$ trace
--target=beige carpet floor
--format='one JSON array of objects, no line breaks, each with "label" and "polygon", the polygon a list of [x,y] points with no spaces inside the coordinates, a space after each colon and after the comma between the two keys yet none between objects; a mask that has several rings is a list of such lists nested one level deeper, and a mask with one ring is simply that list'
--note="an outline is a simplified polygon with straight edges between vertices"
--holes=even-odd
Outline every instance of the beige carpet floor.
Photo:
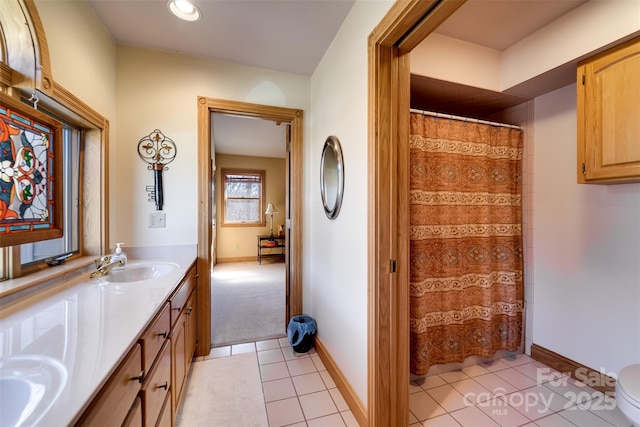
[{"label": "beige carpet floor", "polygon": [[285,315],[285,264],[280,262],[276,263],[265,262],[261,265],[255,261],[251,262],[227,263],[218,264],[213,268],[211,284],[212,347],[217,347],[269,339],[283,336],[286,332]]},{"label": "beige carpet floor", "polygon": [[256,353],[251,353],[194,362],[182,407],[176,418],[176,427],[195,427],[199,426],[218,427],[268,427],[268,423],[257,357]]}]

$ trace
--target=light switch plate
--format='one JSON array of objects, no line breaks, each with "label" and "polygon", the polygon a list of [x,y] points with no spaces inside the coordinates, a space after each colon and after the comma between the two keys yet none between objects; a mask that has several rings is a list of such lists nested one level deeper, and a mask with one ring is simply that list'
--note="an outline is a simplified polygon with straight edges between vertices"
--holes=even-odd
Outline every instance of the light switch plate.
[{"label": "light switch plate", "polygon": [[165,228],[166,226],[166,214],[163,212],[153,212],[149,214],[149,228]]}]

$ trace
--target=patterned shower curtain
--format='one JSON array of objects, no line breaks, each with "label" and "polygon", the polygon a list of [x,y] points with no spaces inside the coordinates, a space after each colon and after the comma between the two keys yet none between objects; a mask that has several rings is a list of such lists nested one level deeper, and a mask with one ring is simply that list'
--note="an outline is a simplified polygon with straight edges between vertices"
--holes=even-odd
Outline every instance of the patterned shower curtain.
[{"label": "patterned shower curtain", "polygon": [[491,357],[500,349],[516,351],[521,343],[523,308],[523,263],[521,225],[521,182],[522,130],[433,117],[411,112],[410,169],[410,336],[411,353],[410,366],[412,374],[425,375],[432,364],[459,362],[472,355]]}]

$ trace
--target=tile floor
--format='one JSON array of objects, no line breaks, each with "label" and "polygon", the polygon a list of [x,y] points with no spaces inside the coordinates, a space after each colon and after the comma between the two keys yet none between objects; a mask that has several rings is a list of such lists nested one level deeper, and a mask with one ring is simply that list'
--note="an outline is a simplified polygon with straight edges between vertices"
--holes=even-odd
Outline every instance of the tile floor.
[{"label": "tile floor", "polygon": [[[617,408],[613,398],[557,372],[525,355],[501,359],[489,364],[479,364],[458,370],[416,378],[410,382],[409,397],[409,427],[592,427],[627,427],[631,425]],[[270,427],[290,426],[295,427],[357,427],[357,422],[315,350],[302,354],[294,353],[286,338],[281,338],[212,349],[211,354],[198,360],[248,353],[257,353],[266,410]]]},{"label": "tile floor", "polygon": [[458,370],[414,379],[410,384],[410,427],[462,426],[503,427],[525,426],[530,427],[589,427],[631,426],[617,407],[613,398],[557,372],[525,355],[519,355],[514,358],[501,359],[490,364],[481,364]]},{"label": "tile floor", "polygon": [[260,370],[263,392],[269,427],[289,426],[294,427],[357,427],[358,424],[340,392],[314,349],[302,354],[294,352],[286,337],[282,338],[223,347],[213,348],[209,356],[196,359],[201,360],[247,353],[256,353]]}]

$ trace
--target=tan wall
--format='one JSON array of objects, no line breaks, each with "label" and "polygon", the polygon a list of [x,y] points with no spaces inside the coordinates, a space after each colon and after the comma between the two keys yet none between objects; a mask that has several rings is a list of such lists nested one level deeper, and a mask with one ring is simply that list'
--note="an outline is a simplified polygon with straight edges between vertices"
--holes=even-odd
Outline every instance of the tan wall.
[{"label": "tan wall", "polygon": [[257,234],[268,234],[270,230],[270,216],[266,217],[266,227],[237,227],[221,226],[222,222],[221,208],[223,201],[223,184],[221,180],[221,169],[226,168],[242,168],[258,170],[265,170],[266,195],[265,204],[273,203],[279,212],[273,216],[274,233],[277,233],[277,224],[285,224],[285,159],[217,154],[215,158],[216,170],[216,215],[217,219],[216,226],[217,246],[216,250],[218,262],[228,260],[257,257]]}]

